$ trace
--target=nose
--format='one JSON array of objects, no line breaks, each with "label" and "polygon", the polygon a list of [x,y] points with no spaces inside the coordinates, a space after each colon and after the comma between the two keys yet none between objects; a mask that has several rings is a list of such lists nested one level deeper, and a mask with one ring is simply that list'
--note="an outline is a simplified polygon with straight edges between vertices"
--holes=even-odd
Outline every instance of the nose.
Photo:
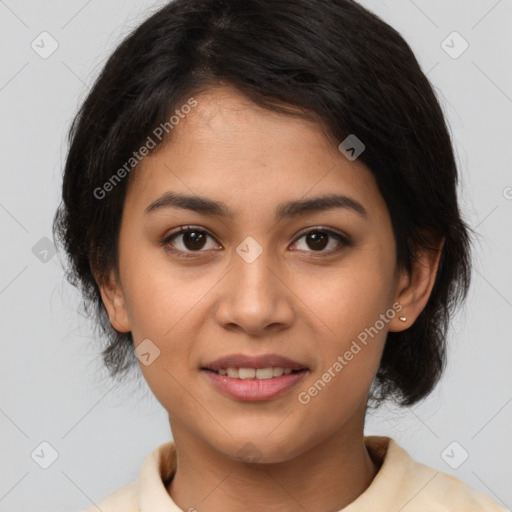
[{"label": "nose", "polygon": [[294,293],[288,284],[290,280],[284,267],[267,257],[268,251],[263,251],[252,263],[245,260],[235,252],[233,256],[233,263],[231,267],[218,290],[218,302],[215,314],[217,322],[224,328],[230,330],[240,330],[251,336],[258,336],[267,335],[289,327],[294,322],[295,310],[293,303]]}]

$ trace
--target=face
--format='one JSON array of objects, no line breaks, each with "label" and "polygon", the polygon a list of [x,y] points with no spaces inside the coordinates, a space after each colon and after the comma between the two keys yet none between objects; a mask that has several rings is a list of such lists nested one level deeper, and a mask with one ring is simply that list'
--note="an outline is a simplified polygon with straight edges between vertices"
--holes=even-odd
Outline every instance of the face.
[{"label": "face", "polygon": [[[230,87],[219,87],[195,97],[198,105],[174,127],[171,141],[143,160],[132,177],[125,200],[119,239],[119,280],[114,288],[101,287],[112,324],[120,331],[131,331],[137,348],[146,355],[138,363],[153,393],[169,414],[174,435],[181,428],[228,457],[237,457],[248,442],[257,447],[261,461],[275,462],[289,459],[334,436],[362,432],[369,389],[377,371],[388,330],[400,329],[397,300],[407,278],[396,272],[395,244],[388,210],[370,171],[359,160],[349,161],[315,123],[261,109]],[[243,355],[249,359],[227,359],[215,365],[219,359]],[[192,196],[192,200],[176,200],[177,196]]]}]

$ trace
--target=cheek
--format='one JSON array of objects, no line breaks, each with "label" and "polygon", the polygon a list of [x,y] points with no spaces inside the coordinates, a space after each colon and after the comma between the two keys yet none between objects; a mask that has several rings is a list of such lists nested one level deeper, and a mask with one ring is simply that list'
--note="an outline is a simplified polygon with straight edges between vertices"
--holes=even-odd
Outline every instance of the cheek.
[{"label": "cheek", "polygon": [[[393,297],[393,282],[392,265],[375,257],[374,253],[369,250],[345,261],[340,266],[327,273],[318,274],[316,279],[305,279],[302,283],[300,289],[300,296],[304,303],[310,307],[320,323],[326,327],[330,339],[347,340],[354,338],[361,332],[373,325],[390,307]],[[335,343],[337,349],[342,348]]]},{"label": "cheek", "polygon": [[[328,325],[329,329],[322,328],[322,335],[318,340],[319,365],[297,393],[298,407],[304,408],[305,429],[315,432],[317,436],[324,436],[338,428],[349,418],[357,417],[357,411],[361,411],[362,416],[367,403],[369,390],[378,370],[385,343],[388,327],[380,318],[388,310],[384,290],[377,286],[365,287],[355,279],[350,286],[346,283],[334,288],[333,295],[340,298],[336,301],[326,302],[321,310],[321,323]],[[319,417],[323,418],[322,422],[318,422]]]},{"label": "cheek", "polygon": [[378,369],[388,329],[389,321],[396,314],[391,306],[393,288],[392,259],[385,261],[376,257],[374,251],[368,250],[336,270],[324,279],[312,281],[304,289],[306,305],[313,304],[311,309],[314,313],[315,323],[318,327],[317,353],[321,364],[301,390],[306,392],[303,402],[310,402],[326,414],[333,403],[339,403],[337,415],[343,415],[364,400]]},{"label": "cheek", "polygon": [[152,248],[142,249],[134,244],[130,251],[128,246],[121,264],[121,269],[124,274],[122,278],[124,284],[127,313],[129,317],[134,339],[153,337],[162,341],[168,339],[177,328],[177,324],[190,313],[201,298],[208,290],[208,282],[193,276],[188,272],[171,264],[164,250]]},{"label": "cheek", "polygon": [[190,378],[189,372],[197,370],[194,365],[194,343],[206,315],[204,303],[205,297],[218,281],[219,277],[213,273],[206,274],[202,269],[183,269],[171,264],[166,258],[165,252],[153,249],[143,250],[136,244],[131,244],[130,248],[126,248],[121,265],[122,276],[127,312],[136,348],[144,340],[149,339],[159,350],[159,356],[149,366],[139,363],[144,377],[158,400],[167,407],[171,404],[178,407],[187,405],[180,402],[184,398],[183,387]]}]

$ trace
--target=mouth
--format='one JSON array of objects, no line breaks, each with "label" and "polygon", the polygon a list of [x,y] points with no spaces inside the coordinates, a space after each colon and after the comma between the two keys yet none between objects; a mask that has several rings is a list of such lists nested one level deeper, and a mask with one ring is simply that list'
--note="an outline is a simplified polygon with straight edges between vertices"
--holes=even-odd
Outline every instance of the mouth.
[{"label": "mouth", "polygon": [[206,377],[209,385],[213,385],[213,389],[230,398],[241,401],[258,401],[269,400],[282,395],[298,385],[311,370],[302,363],[280,355],[271,353],[256,355],[239,353],[226,356],[200,367],[200,373]]}]

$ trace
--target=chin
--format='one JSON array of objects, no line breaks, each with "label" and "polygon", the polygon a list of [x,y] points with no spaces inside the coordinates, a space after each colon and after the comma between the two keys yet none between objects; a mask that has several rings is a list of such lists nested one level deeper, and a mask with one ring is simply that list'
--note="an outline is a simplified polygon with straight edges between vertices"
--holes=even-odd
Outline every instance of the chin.
[{"label": "chin", "polygon": [[279,438],[273,438],[274,433],[267,435],[273,428],[263,428],[255,433],[252,430],[241,435],[234,435],[220,444],[214,443],[210,445],[219,452],[230,458],[244,463],[253,464],[272,464],[284,462],[294,458],[306,448],[298,444],[291,445],[290,441],[296,433],[283,431]]}]

